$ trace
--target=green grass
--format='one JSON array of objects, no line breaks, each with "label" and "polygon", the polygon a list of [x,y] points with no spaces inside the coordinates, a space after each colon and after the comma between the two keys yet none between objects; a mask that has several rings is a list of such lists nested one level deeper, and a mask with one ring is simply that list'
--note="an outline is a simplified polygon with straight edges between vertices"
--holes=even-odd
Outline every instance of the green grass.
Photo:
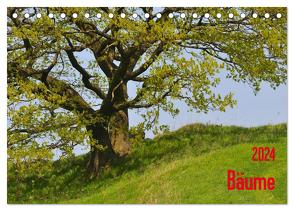
[{"label": "green grass", "polygon": [[[56,163],[56,171],[41,180],[36,180],[33,185],[29,180],[25,183],[21,193],[16,194],[17,184],[12,181],[8,185],[8,203],[126,203],[149,203],[153,204],[176,203],[236,203],[240,204],[245,203],[287,203],[287,167],[286,158],[287,126],[283,124],[251,128],[228,126],[193,124],[184,127],[176,131],[157,137],[153,140],[136,144],[131,155],[119,163],[115,163],[111,169],[107,169],[99,180],[88,180],[84,174],[85,156],[63,161]],[[276,177],[276,189],[272,191],[228,191],[226,185],[227,169],[245,172],[246,177],[255,176]],[[272,162],[251,162],[252,146],[267,146],[276,148],[276,160]]]}]

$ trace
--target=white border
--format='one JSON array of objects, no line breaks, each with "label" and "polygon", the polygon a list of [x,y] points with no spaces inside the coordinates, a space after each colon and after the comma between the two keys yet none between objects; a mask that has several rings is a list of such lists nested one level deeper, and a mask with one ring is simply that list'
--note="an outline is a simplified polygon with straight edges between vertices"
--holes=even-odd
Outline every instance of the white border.
[{"label": "white border", "polygon": [[64,1],[58,0],[44,0],[40,1],[36,0],[26,0],[28,1],[20,0],[14,0],[12,1],[7,1],[6,6],[67,6],[71,7],[74,6],[88,7],[87,6],[91,7],[95,7],[99,6],[101,7],[106,6],[111,7],[128,7],[147,6],[162,7],[160,6],[181,7],[202,7],[200,6],[209,7],[215,7],[234,6],[238,7],[243,6],[249,7],[268,6],[274,6],[276,7],[289,5],[287,0],[253,0],[228,0],[224,1],[212,0],[180,0],[182,1],[174,0],[150,0],[146,1],[138,0],[107,0],[109,1],[101,0],[92,1],[68,0]]},{"label": "white border", "polygon": [[[88,7],[105,6],[127,6],[125,7],[150,6],[158,7],[165,6],[180,6],[193,7],[208,6],[212,7],[227,6],[235,6],[254,7],[263,6],[288,7],[288,37],[293,39],[294,35],[292,26],[294,21],[294,0],[227,0],[225,1],[215,0],[148,0],[144,1],[140,0],[98,0],[94,1],[68,0],[14,0],[10,1],[1,2],[0,13],[0,62],[1,66],[0,79],[0,132],[1,136],[0,147],[0,210],[30,210],[32,211],[41,209],[45,211],[54,209],[58,210],[67,209],[76,210],[87,209],[91,210],[104,209],[114,210],[116,208],[129,211],[141,209],[144,210],[150,209],[157,210],[165,209],[174,210],[182,209],[189,210],[201,209],[202,210],[240,210],[259,210],[263,209],[270,210],[294,210],[294,189],[293,184],[294,173],[293,168],[294,153],[292,141],[294,137],[293,132],[294,130],[292,122],[294,105],[293,96],[289,95],[288,101],[289,103],[288,108],[293,108],[288,111],[288,161],[288,205],[185,205],[180,207],[177,205],[172,206],[168,205],[151,205],[147,206],[135,205],[127,205],[123,206],[115,205],[52,205],[48,206],[40,205],[7,205],[6,167],[6,116],[7,104],[6,95],[7,97],[6,84],[7,76],[6,69],[7,65],[6,52],[6,7],[13,6],[23,7],[34,6],[38,7],[53,6],[67,7],[75,6]],[[293,79],[294,64],[291,59],[288,59],[288,93],[292,93],[294,86]],[[287,58],[293,57],[293,41],[288,38],[289,53]]]}]

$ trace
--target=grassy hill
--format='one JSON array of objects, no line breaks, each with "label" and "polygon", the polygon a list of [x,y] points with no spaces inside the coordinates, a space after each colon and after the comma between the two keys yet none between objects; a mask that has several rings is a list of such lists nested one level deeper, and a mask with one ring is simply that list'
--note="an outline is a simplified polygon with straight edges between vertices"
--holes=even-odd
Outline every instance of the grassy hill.
[{"label": "grassy hill", "polygon": [[[11,180],[8,185],[8,203],[126,203],[219,203],[287,203],[287,164],[286,160],[287,150],[287,128],[286,124],[273,125],[251,128],[228,126],[193,124],[157,137],[151,140],[135,144],[132,154],[119,163],[115,163],[112,168],[106,169],[104,173],[99,180],[89,180],[85,175],[84,169],[87,156],[81,156],[67,160],[56,162],[54,172],[41,179],[28,180],[24,185],[21,192],[17,191],[18,184]],[[227,170],[229,169],[244,172],[246,177],[255,176],[276,177],[276,189],[272,191],[228,191],[226,186]],[[276,160],[272,162],[251,162],[252,146],[267,146],[276,148]]]}]

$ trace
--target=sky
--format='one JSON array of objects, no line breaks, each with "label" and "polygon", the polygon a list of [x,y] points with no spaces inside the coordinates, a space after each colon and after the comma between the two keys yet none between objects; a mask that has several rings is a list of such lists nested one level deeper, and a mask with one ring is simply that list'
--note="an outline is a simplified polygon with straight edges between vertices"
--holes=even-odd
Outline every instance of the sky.
[{"label": "sky", "polygon": [[[171,130],[177,129],[185,125],[193,123],[205,123],[212,124],[233,125],[249,127],[271,124],[283,123],[287,122],[288,115],[287,100],[288,91],[287,90],[287,85],[283,85],[274,90],[265,83],[262,86],[260,91],[255,95],[252,90],[248,85],[241,83],[237,83],[222,76],[221,77],[221,83],[218,90],[222,93],[233,92],[235,97],[233,98],[237,100],[237,104],[232,108],[228,108],[226,112],[211,111],[206,114],[193,112],[188,112],[188,107],[183,103],[178,102],[177,105],[180,110],[180,114],[174,118],[166,113],[162,113],[159,123],[169,125]],[[135,125],[140,118],[132,111],[130,113],[130,125]],[[153,137],[152,133],[148,132],[146,137]]]}]

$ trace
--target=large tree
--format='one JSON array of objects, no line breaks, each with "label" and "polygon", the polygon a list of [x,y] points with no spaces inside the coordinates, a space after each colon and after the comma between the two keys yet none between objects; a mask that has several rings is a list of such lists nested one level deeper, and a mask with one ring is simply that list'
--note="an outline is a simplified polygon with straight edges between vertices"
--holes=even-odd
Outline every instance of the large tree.
[{"label": "large tree", "polygon": [[[255,92],[259,91],[261,82],[266,82],[274,88],[286,82],[287,77],[286,62],[287,57],[286,16],[286,8],[8,8],[7,16],[8,58],[8,150],[9,168],[16,170],[20,174],[33,167],[40,175],[55,153],[62,152],[62,156],[72,154],[73,148],[81,144],[89,144],[91,149],[88,167],[92,176],[98,176],[102,169],[112,161],[128,154],[132,148],[129,142],[129,123],[128,110],[138,109],[143,119],[136,129],[164,129],[157,126],[160,111],[164,111],[174,115],[178,114],[177,100],[184,102],[193,110],[199,112],[207,112],[211,110],[225,111],[227,106],[232,106],[236,103],[231,92],[221,96],[217,89],[222,71],[232,80],[249,84]],[[229,17],[229,13],[233,13],[233,17]],[[78,17],[72,17],[75,12]],[[84,17],[87,12],[90,17]],[[255,12],[258,17],[252,17]],[[270,17],[264,17],[267,12]],[[222,16],[216,17],[219,12]],[[282,16],[277,18],[279,12]]]}]

